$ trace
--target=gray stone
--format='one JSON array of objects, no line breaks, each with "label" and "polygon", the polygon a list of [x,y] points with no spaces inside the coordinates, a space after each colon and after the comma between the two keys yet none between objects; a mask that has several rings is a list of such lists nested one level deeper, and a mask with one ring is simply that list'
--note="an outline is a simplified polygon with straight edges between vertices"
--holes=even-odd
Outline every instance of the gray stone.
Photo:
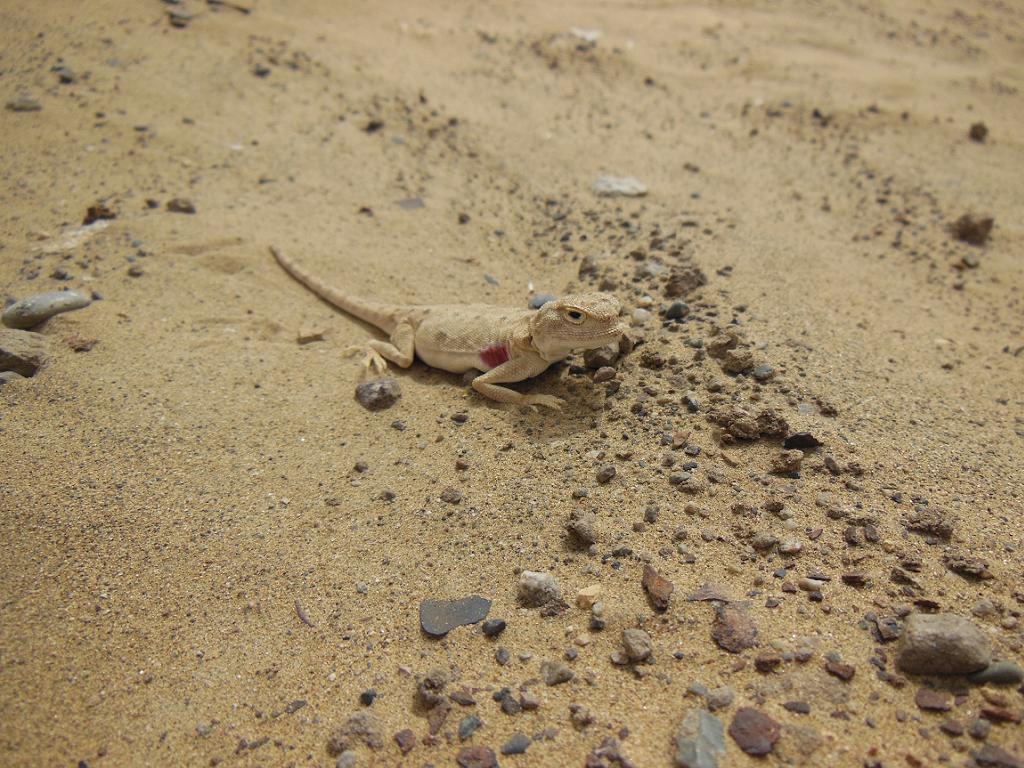
[{"label": "gray stone", "polygon": [[542,675],[547,685],[552,686],[568,682],[573,679],[575,675],[569,667],[564,662],[558,661],[546,661],[541,664],[540,669]]},{"label": "gray stone", "polygon": [[537,294],[530,299],[528,305],[530,309],[540,309],[545,304],[556,299],[555,295],[547,294]]},{"label": "gray stone", "polygon": [[375,381],[364,382],[357,385],[355,395],[358,402],[368,410],[377,411],[386,409],[394,405],[401,396],[400,386],[395,379],[380,379]]},{"label": "gray stone", "polygon": [[341,754],[338,757],[335,764],[335,768],[354,768],[357,764],[357,754],[353,751],[346,751]]},{"label": "gray stone", "polygon": [[966,675],[984,670],[991,663],[991,650],[988,638],[981,630],[967,619],[956,614],[912,614],[905,621],[896,658],[897,666],[907,674],[930,675]]},{"label": "gray stone", "polygon": [[72,291],[55,291],[38,294],[21,300],[11,305],[3,312],[2,319],[3,324],[10,328],[19,329],[26,329],[34,327],[49,318],[57,314],[82,308],[91,304],[88,296]]},{"label": "gray stone", "polygon": [[567,529],[574,539],[584,546],[589,546],[597,543],[597,535],[595,530],[596,516],[592,513],[575,513],[566,525]]},{"label": "gray stone", "polygon": [[477,730],[481,727],[482,722],[476,715],[468,715],[460,721],[458,728],[458,734],[460,741],[466,741]]},{"label": "gray stone", "polygon": [[643,662],[650,658],[652,651],[652,641],[650,635],[644,630],[630,628],[622,631],[622,642],[625,653],[630,662]]},{"label": "gray stone", "polygon": [[600,368],[613,366],[620,355],[619,344],[612,344],[595,349],[585,350],[583,357],[585,366],[590,369],[595,370]]},{"label": "gray stone", "polygon": [[716,711],[728,708],[733,703],[735,696],[734,690],[728,686],[723,686],[711,690],[706,693],[705,698],[708,708],[712,711]]},{"label": "gray stone", "polygon": [[525,607],[540,607],[552,602],[559,601],[563,598],[557,581],[550,573],[544,572],[523,571],[520,575],[518,587],[518,598]]},{"label": "gray stone", "polygon": [[480,596],[474,595],[465,598],[453,600],[423,600],[420,605],[420,620],[423,631],[432,636],[437,637],[443,636],[456,627],[478,623],[486,617],[491,605],[491,601]]},{"label": "gray stone", "polygon": [[1024,681],[1024,670],[1017,664],[1011,661],[998,661],[992,663],[984,669],[969,676],[971,683],[982,684],[989,683],[999,685],[1017,685]]},{"label": "gray stone", "polygon": [[21,330],[12,330],[0,329],[0,371],[12,371],[20,376],[29,377],[33,376],[45,361],[45,337],[40,334]]},{"label": "gray stone", "polygon": [[675,736],[676,750],[674,758],[677,768],[717,768],[719,757],[725,752],[724,727],[720,720],[705,710],[695,709],[688,712]]},{"label": "gray stone", "polygon": [[517,733],[510,738],[501,748],[502,755],[515,755],[525,753],[531,744],[530,738],[522,733]]}]

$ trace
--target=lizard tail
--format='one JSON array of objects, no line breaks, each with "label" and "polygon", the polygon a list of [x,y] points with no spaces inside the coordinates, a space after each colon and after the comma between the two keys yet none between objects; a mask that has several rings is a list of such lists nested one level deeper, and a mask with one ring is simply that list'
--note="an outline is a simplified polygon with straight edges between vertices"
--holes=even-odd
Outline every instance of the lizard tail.
[{"label": "lizard tail", "polygon": [[347,313],[376,327],[389,334],[393,331],[396,324],[395,315],[395,306],[364,300],[345,293],[327,284],[309,272],[275,246],[271,246],[270,251],[280,265],[294,278],[324,300]]}]

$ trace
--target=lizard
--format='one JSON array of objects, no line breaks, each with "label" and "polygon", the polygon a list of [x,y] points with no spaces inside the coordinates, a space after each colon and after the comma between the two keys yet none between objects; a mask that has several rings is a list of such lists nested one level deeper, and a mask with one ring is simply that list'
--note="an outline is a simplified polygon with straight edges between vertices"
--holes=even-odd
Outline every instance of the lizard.
[{"label": "lizard", "polygon": [[351,347],[346,351],[365,351],[364,369],[384,373],[388,361],[407,369],[417,357],[430,367],[454,373],[483,372],[471,381],[474,391],[496,402],[561,409],[563,399],[545,394],[523,394],[502,385],[538,376],[552,364],[576,351],[599,348],[617,342],[627,329],[620,317],[621,302],[612,294],[600,292],[569,294],[546,303],[538,309],[517,309],[484,304],[411,305],[383,303],[363,299],[332,286],[313,275],[277,247],[269,248],[276,261],[296,280],[330,304],[388,334],[389,340],[372,339],[364,346]]}]

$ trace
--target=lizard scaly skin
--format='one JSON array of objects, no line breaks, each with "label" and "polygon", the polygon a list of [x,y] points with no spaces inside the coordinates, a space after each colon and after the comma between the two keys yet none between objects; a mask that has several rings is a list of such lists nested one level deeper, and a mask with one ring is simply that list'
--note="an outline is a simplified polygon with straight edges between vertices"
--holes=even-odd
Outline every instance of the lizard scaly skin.
[{"label": "lizard scaly skin", "polygon": [[454,373],[476,370],[484,372],[471,383],[476,392],[498,402],[561,408],[562,399],[544,394],[522,394],[501,385],[537,376],[549,366],[576,351],[602,347],[617,342],[627,328],[619,319],[620,301],[608,293],[568,294],[535,310],[506,308],[483,304],[399,305],[367,301],[331,287],[304,269],[275,246],[269,250],[286,271],[325,301],[389,334],[389,341],[369,340],[366,364],[383,372],[387,360],[403,368],[409,367],[416,356],[429,366]]}]

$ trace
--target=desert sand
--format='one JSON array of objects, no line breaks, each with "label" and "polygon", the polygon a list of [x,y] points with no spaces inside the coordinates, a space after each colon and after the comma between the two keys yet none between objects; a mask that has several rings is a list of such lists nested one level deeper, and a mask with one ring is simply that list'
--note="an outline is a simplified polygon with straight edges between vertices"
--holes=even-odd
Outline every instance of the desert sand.
[{"label": "desert sand", "polygon": [[[0,763],[7,766],[336,765],[488,765],[490,748],[502,766],[673,766],[681,722],[703,708],[727,730],[754,710],[769,719],[766,756],[753,757],[727,732],[718,765],[896,766],[1013,765],[1024,759],[1023,690],[898,670],[894,639],[912,613],[959,614],[983,632],[993,657],[1019,665],[1024,655],[1024,230],[1024,9],[1014,2],[409,3],[258,0],[232,3],[2,3],[0,293],[5,302],[67,288],[96,299],[39,326],[48,356],[36,375],[0,387]],[[603,288],[620,297],[633,326],[610,381],[595,381],[581,354],[516,389],[565,397],[563,412],[521,410],[483,400],[459,377],[422,366],[390,371],[403,395],[389,410],[367,411],[353,397],[361,366],[342,352],[377,332],[318,300],[275,265],[268,246],[282,247],[323,278],[362,296],[404,303],[481,302],[523,307],[536,295]],[[508,627],[492,639],[476,624],[433,639],[420,630],[420,602],[482,595]],[[517,595],[522,571],[550,572],[564,600],[531,609]],[[591,187],[604,174],[640,179],[644,197],[600,197]],[[982,245],[960,241],[951,228],[964,213],[995,220]],[[651,657],[619,665],[626,628],[648,633]],[[663,612],[640,585],[647,565],[675,587]],[[738,605],[738,653],[724,648],[715,613]],[[822,445],[783,458],[782,438],[804,431]],[[578,591],[599,584],[599,616],[577,605]],[[734,602],[687,600],[705,585]],[[526,754],[500,754],[517,733],[526,737]],[[593,545],[566,530],[583,515]],[[743,432],[764,411],[774,428]]]}]

